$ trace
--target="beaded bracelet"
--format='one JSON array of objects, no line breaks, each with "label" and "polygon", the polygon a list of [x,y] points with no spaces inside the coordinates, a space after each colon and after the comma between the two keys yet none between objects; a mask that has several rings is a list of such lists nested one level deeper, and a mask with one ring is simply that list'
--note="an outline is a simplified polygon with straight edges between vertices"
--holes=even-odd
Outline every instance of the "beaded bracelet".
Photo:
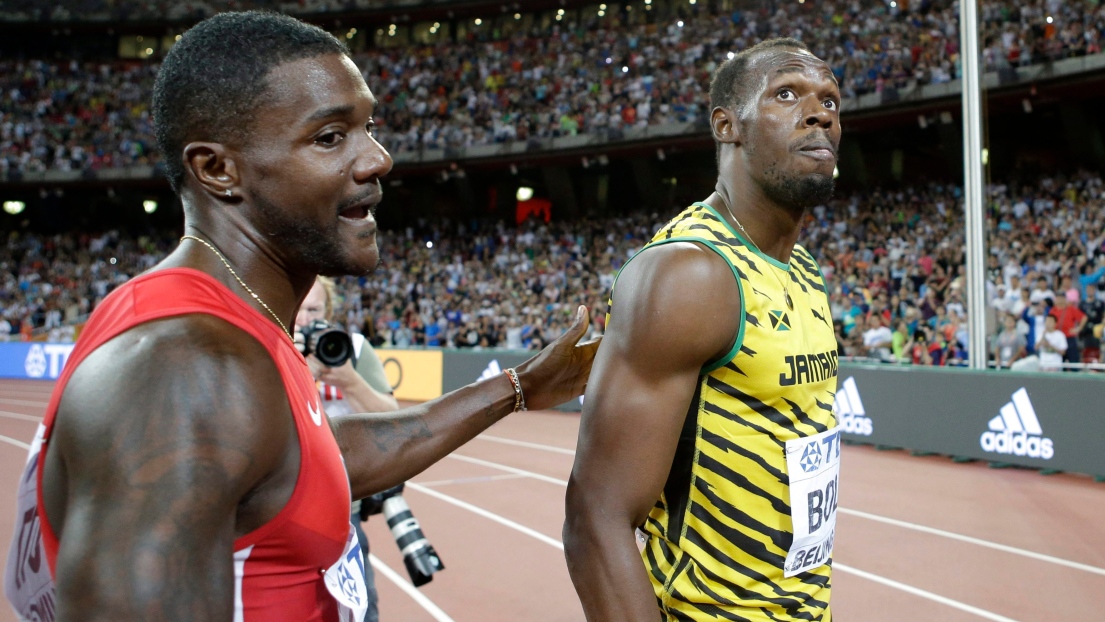
[{"label": "beaded bracelet", "polygon": [[503,371],[508,377],[515,391],[515,401],[514,412],[523,411],[527,410],[519,379],[514,368],[508,368]]}]

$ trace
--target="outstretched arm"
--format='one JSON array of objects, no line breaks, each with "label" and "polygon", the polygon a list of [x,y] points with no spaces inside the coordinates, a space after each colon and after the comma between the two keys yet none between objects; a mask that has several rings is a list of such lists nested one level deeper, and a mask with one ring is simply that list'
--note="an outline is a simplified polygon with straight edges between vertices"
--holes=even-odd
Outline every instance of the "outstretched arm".
[{"label": "outstretched arm", "polygon": [[56,569],[59,620],[232,620],[234,590],[232,551],[240,500],[280,465],[291,437],[291,414],[284,392],[270,389],[281,384],[278,372],[262,346],[236,328],[208,316],[188,316],[143,325],[108,342],[83,361],[65,388],[46,460],[43,485],[47,516],[61,539]]},{"label": "outstretched arm", "polygon": [[634,529],[642,524],[660,495],[670,470],[680,433],[704,365],[723,356],[734,343],[740,315],[738,286],[726,262],[711,251],[687,242],[648,249],[630,263],[618,278],[614,307],[602,348],[598,353],[583,412],[576,457],[567,492],[564,543],[570,573],[588,620],[595,622],[651,622],[657,619],[656,599],[634,539]]},{"label": "outstretched arm", "polygon": [[[404,482],[468,441],[514,409],[515,393],[512,383],[504,373],[493,378],[470,385],[418,406],[389,413],[357,414],[333,418],[332,425],[343,454],[349,474],[353,498],[362,498]],[[577,345],[589,326],[586,307],[579,307],[573,324],[566,333],[536,356],[516,368],[528,408],[536,410],[555,406],[580,395],[585,387],[598,342]]]}]

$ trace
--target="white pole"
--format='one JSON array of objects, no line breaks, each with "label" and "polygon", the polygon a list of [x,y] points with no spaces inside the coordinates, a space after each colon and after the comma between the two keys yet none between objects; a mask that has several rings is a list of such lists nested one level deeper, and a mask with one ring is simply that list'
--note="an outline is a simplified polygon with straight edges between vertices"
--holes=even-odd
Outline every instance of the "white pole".
[{"label": "white pole", "polygon": [[986,369],[987,351],[985,329],[985,274],[984,270],[985,238],[983,213],[984,203],[981,122],[981,109],[977,6],[977,0],[960,0],[960,46],[961,54],[964,167],[965,175],[964,186],[966,266],[965,285],[967,291],[969,344],[968,353],[970,367],[974,369]]}]

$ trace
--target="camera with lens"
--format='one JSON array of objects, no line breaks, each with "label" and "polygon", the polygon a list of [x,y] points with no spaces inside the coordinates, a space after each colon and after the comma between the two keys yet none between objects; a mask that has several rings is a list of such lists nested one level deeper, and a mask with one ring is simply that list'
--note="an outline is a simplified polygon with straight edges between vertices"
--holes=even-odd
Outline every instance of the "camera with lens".
[{"label": "camera with lens", "polygon": [[332,326],[324,320],[314,320],[302,328],[301,332],[304,338],[303,351],[304,356],[313,353],[320,362],[329,367],[340,367],[354,357],[354,349],[352,339],[348,333]]},{"label": "camera with lens", "polygon": [[382,513],[401,553],[408,573],[414,586],[418,587],[432,581],[433,574],[444,569],[444,564],[422,531],[420,525],[402,496],[403,484],[366,498],[362,502],[361,518],[366,519],[369,515]]}]

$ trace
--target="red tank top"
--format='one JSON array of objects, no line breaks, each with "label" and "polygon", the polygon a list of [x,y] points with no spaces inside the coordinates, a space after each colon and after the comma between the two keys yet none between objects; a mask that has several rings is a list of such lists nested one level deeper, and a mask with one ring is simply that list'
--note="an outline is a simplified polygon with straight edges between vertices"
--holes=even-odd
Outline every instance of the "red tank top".
[{"label": "red tank top", "polygon": [[316,385],[303,358],[282,330],[209,275],[192,269],[176,268],[157,271],[135,278],[108,296],[92,315],[70,357],[52,395],[40,432],[45,440],[38,464],[38,516],[45,553],[52,573],[55,567],[59,541],[45,517],[42,501],[42,467],[59,401],[69,378],[87,356],[104,343],[139,324],[158,319],[196,313],[212,315],[230,323],[254,337],[265,347],[278,368],[295,422],[300,448],[300,468],[295,488],[285,507],[268,523],[234,541],[235,593],[235,622],[338,621],[338,606],[324,584],[323,573],[343,556],[350,530],[350,489],[343,459],[328,422],[324,419]]}]

